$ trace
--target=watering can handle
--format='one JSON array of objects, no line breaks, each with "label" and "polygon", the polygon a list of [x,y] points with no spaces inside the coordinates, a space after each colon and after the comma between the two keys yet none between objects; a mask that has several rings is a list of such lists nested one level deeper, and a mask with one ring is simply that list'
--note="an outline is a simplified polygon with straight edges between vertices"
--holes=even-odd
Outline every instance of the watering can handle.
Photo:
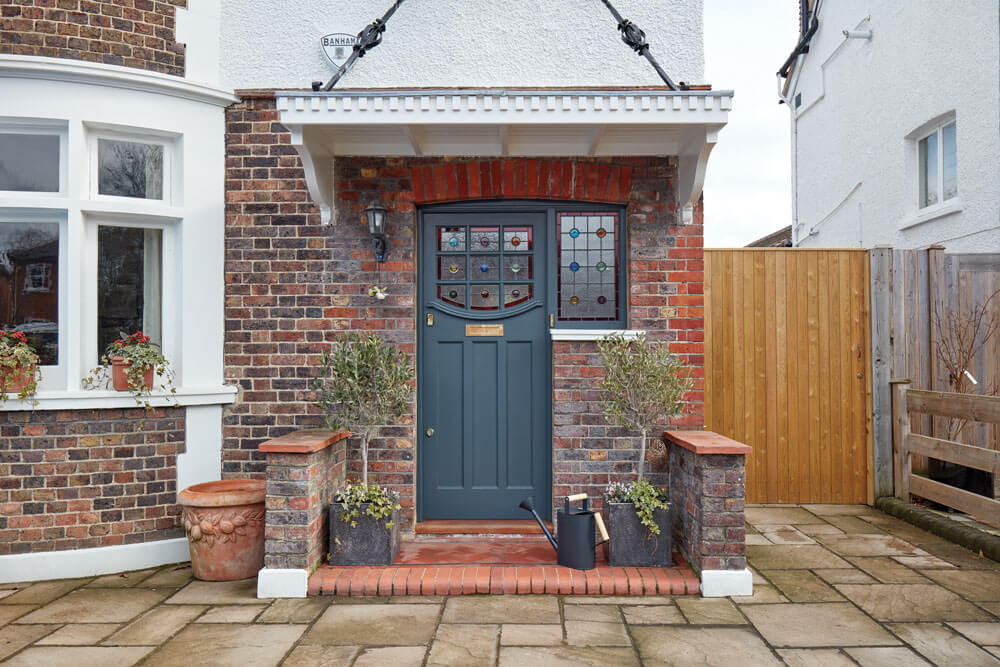
[{"label": "watering can handle", "polygon": [[594,516],[598,530],[602,538],[602,541],[609,541],[609,536],[604,522],[600,512],[595,512]]},{"label": "watering can handle", "polygon": [[588,499],[588,494],[584,493],[578,493],[580,494],[571,495],[567,496],[566,500],[570,502],[576,502],[574,501],[584,500]]}]

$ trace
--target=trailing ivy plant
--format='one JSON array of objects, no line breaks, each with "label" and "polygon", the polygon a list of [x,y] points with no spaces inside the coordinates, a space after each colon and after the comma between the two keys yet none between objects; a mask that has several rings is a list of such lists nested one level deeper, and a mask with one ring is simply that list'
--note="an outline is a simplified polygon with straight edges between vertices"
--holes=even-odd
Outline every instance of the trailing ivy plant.
[{"label": "trailing ivy plant", "polygon": [[384,341],[374,334],[364,335],[353,332],[335,344],[330,352],[323,354],[319,374],[312,380],[311,389],[315,392],[316,404],[324,411],[326,427],[333,429],[347,429],[359,436],[362,461],[362,485],[368,487],[368,462],[369,444],[379,427],[389,424],[407,414],[412,396],[413,371],[405,354],[394,345]]},{"label": "trailing ivy plant", "polygon": [[175,374],[168,361],[162,354],[159,345],[152,343],[150,337],[140,331],[132,334],[120,332],[118,339],[108,345],[98,367],[94,368],[82,382],[85,389],[91,389],[101,386],[107,386],[111,380],[111,368],[114,363],[123,363],[125,367],[129,393],[133,395],[137,404],[148,410],[152,407],[149,401],[152,388],[145,385],[144,375],[148,368],[152,368],[155,376],[163,378],[165,386],[171,394],[177,394],[173,382]]},{"label": "trailing ivy plant", "polygon": [[618,332],[597,340],[597,346],[603,360],[605,374],[600,386],[602,393],[602,407],[607,417],[621,427],[641,433],[641,447],[637,470],[638,479],[642,481],[648,434],[659,426],[665,426],[670,418],[682,414],[686,408],[685,395],[693,387],[693,380],[680,358],[669,351],[663,343],[648,341],[644,333],[628,341],[622,333]]},{"label": "trailing ivy plant", "polygon": [[393,525],[391,518],[394,510],[398,510],[402,507],[399,502],[401,496],[398,492],[375,485],[362,484],[358,485],[348,484],[344,489],[336,492],[333,501],[341,504],[347,509],[340,515],[341,521],[350,522],[351,527],[357,527],[357,521],[360,517],[360,506],[367,504],[365,514],[372,517],[378,522],[386,518],[385,527],[390,530]]},{"label": "trailing ivy plant", "polygon": [[17,391],[17,398],[21,401],[32,400],[36,392],[39,378],[38,366],[39,358],[36,352],[29,344],[26,336],[23,332],[14,330],[0,330],[0,406],[8,401],[8,393],[14,389],[16,384],[27,376],[31,380],[23,384]]},{"label": "trailing ivy plant", "polygon": [[609,485],[607,491],[608,497],[611,502],[622,503],[633,503],[641,523],[653,534],[657,536],[660,532],[660,528],[653,518],[654,510],[670,506],[664,492],[643,479],[633,482],[614,482]]}]

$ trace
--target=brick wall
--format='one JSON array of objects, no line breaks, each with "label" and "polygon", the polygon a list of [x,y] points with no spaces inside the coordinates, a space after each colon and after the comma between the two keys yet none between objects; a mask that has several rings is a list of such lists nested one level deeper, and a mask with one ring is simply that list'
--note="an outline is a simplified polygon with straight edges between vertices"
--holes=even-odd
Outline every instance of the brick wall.
[{"label": "brick wall", "polygon": [[[262,476],[265,458],[256,449],[262,441],[322,422],[307,388],[321,353],[344,330],[374,331],[412,356],[415,351],[416,292],[414,251],[416,202],[537,196],[627,203],[630,278],[629,311],[632,327],[649,329],[653,338],[664,340],[693,365],[697,381],[688,415],[675,422],[676,427],[702,425],[703,330],[702,325],[702,217],[699,209],[692,225],[677,225],[672,180],[677,170],[673,158],[531,159],[492,160],[425,158],[338,158],[334,168],[336,225],[321,226],[317,207],[309,200],[302,168],[271,96],[248,97],[227,111],[226,377],[242,391],[224,419],[224,471],[227,476]],[[599,497],[600,487],[616,476],[631,474],[637,440],[604,424],[596,388],[600,373],[592,343],[556,343],[554,347],[554,475],[556,494],[585,491]],[[406,524],[412,523],[415,507],[414,403],[410,415],[372,441],[370,468],[377,482],[400,491]],[[377,265],[361,212],[375,198],[389,209],[390,260]],[[382,302],[367,296],[368,285],[389,285],[389,296]],[[350,447],[350,469],[356,473],[361,465],[355,447]]]},{"label": "brick wall", "polygon": [[[279,444],[267,453],[266,468],[267,489],[265,541],[265,566],[269,568],[291,568],[311,570],[323,562],[329,546],[329,507],[336,489],[345,483],[345,442],[340,435],[327,432],[314,433],[311,438],[301,431],[292,448],[284,448]],[[295,449],[297,444],[299,448],[313,451],[291,452],[280,449]],[[281,443],[277,439],[269,444]]]},{"label": "brick wall", "polygon": [[746,568],[745,493],[745,455],[725,454],[700,454],[676,445],[668,445],[670,487],[674,541],[676,547],[697,573],[703,570],[742,570]]},{"label": "brick wall", "polygon": [[40,56],[81,60],[129,67],[184,77],[185,46],[175,41],[175,8],[187,6],[187,0],[114,0],[110,1],[84,0],[1,0],[0,5],[0,53]]},{"label": "brick wall", "polygon": [[184,409],[81,410],[0,413],[0,555],[75,549],[155,541],[184,536],[179,523],[179,509],[176,505],[176,456],[184,451]]}]

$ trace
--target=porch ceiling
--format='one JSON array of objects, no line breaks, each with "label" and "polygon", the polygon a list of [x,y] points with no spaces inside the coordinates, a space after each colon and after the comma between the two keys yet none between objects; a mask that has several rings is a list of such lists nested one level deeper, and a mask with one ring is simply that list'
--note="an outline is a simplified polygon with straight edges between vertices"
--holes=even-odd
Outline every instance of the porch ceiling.
[{"label": "porch ceiling", "polygon": [[708,156],[728,118],[733,96],[731,91],[671,91],[656,89],[559,90],[547,89],[473,90],[419,90],[289,91],[276,93],[278,110],[305,165],[311,194],[321,207],[325,223],[331,221],[333,194],[333,160],[340,156],[567,156],[631,156],[672,155],[678,157],[678,198],[687,221],[701,193]]}]

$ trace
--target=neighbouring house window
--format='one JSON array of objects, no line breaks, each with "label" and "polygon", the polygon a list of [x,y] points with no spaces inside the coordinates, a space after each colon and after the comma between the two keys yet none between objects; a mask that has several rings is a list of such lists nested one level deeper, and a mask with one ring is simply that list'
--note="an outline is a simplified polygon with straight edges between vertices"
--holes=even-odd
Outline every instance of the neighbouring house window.
[{"label": "neighbouring house window", "polygon": [[919,165],[919,197],[920,209],[935,205],[956,197],[958,193],[957,174],[957,157],[956,122],[952,122],[937,128],[918,142]]},{"label": "neighbouring house window", "polygon": [[102,354],[108,345],[118,338],[121,332],[130,333],[141,331],[150,337],[154,343],[161,344],[162,318],[162,230],[158,229],[103,226],[98,226],[98,355]]},{"label": "neighbouring house window", "polygon": [[618,322],[622,320],[620,302],[620,240],[619,217],[617,213],[602,212],[598,213],[559,213],[557,222],[558,312],[557,317],[560,322]]},{"label": "neighbouring house window", "polygon": [[24,292],[49,292],[51,285],[50,277],[52,265],[49,263],[37,263],[26,266],[26,274],[24,288]]},{"label": "neighbouring house window", "polygon": [[60,183],[60,136],[56,134],[40,134],[0,132],[0,191],[27,192],[58,192]]},{"label": "neighbouring house window", "polygon": [[0,328],[20,330],[26,334],[32,346],[38,351],[42,365],[57,365],[59,349],[59,301],[57,288],[59,264],[59,224],[53,223],[2,222],[0,226]]},{"label": "neighbouring house window", "polygon": [[148,199],[163,199],[164,164],[164,145],[100,138],[98,142],[98,194],[104,195]]}]

